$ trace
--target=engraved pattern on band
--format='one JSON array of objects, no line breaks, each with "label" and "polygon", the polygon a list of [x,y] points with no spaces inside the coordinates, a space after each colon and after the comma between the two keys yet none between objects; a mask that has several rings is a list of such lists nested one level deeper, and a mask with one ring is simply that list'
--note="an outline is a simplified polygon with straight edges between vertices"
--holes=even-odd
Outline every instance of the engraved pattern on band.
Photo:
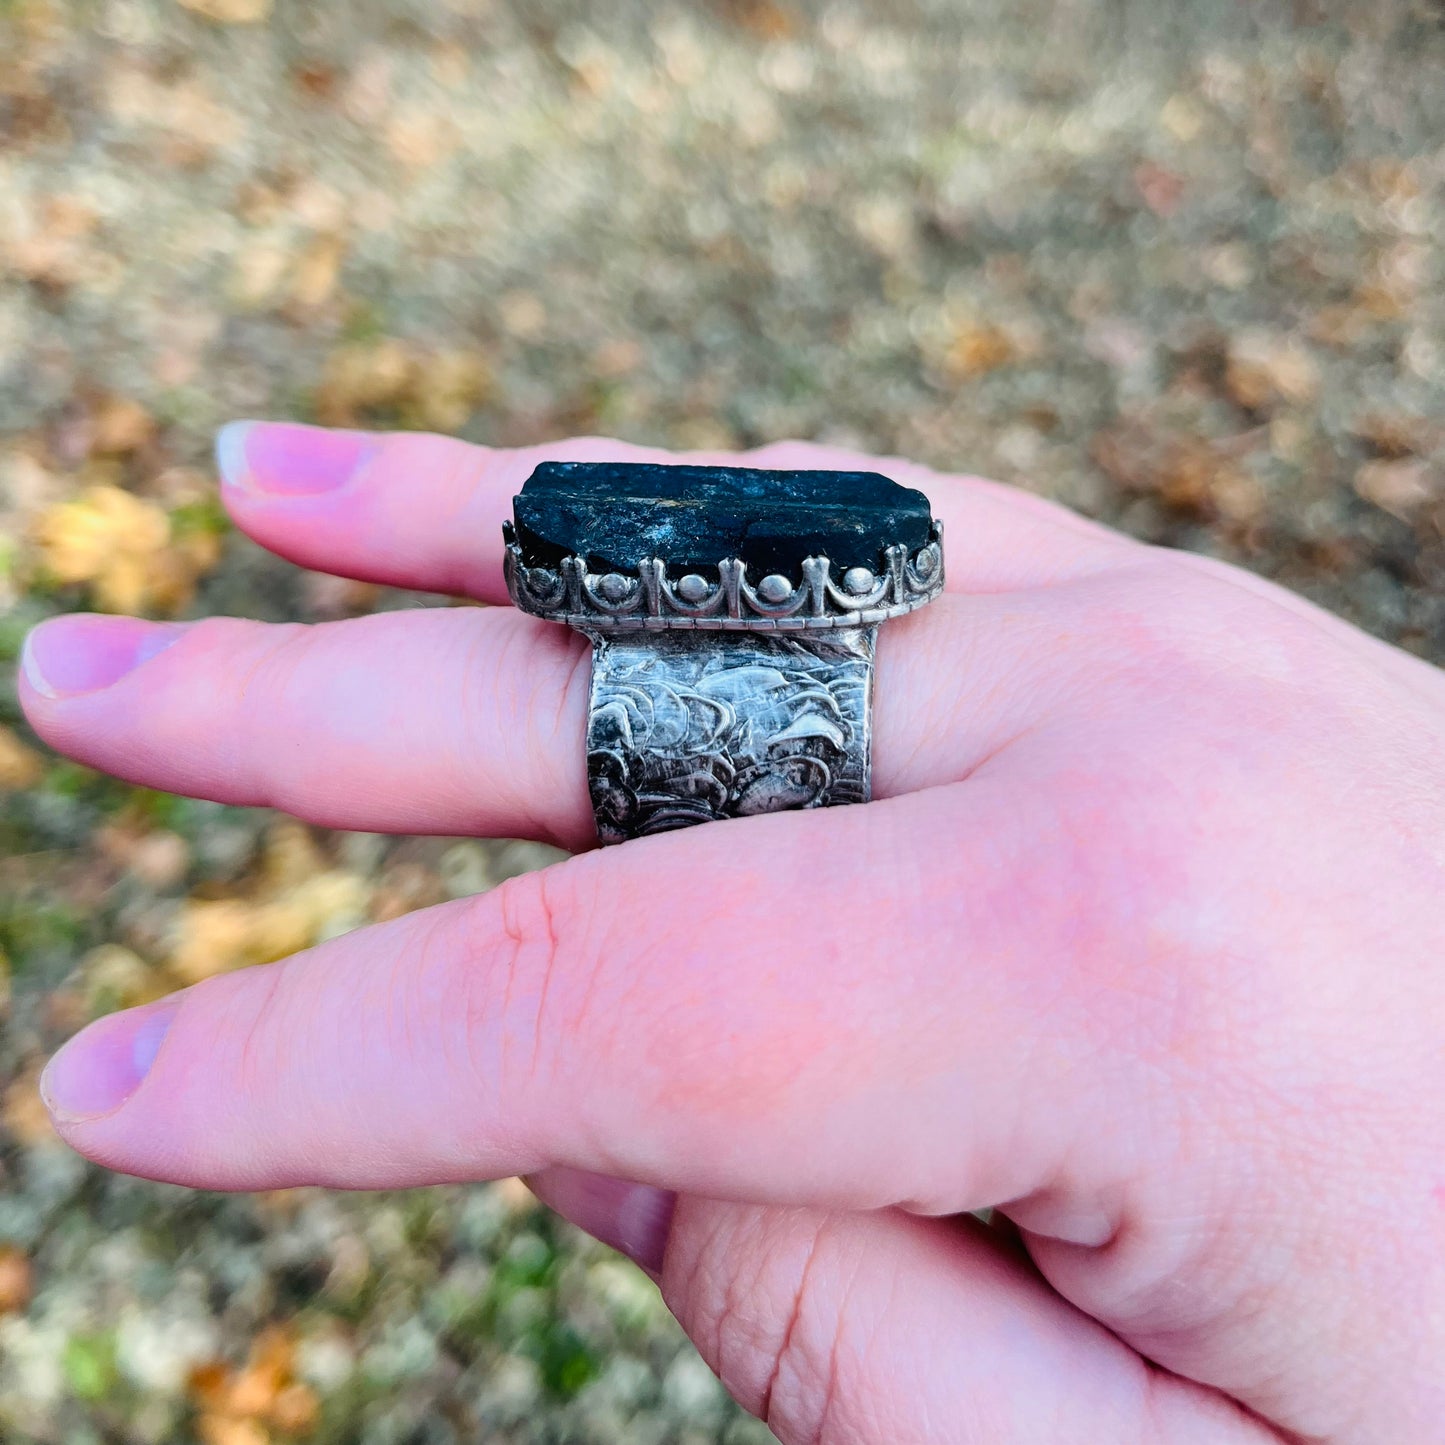
[{"label": "engraved pattern on band", "polygon": [[773,811],[867,801],[870,794],[871,697],[875,626],[864,624],[817,636],[721,632],[705,644],[689,634],[592,631],[593,655],[587,741],[589,787],[601,842],[608,843],[703,822]]}]

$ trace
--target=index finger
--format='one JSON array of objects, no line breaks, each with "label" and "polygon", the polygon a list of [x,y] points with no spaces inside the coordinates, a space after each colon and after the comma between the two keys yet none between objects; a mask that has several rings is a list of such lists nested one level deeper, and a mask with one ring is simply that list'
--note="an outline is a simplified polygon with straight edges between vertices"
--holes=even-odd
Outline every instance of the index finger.
[{"label": "index finger", "polygon": [[949,589],[968,592],[1001,591],[1075,577],[1103,566],[1131,543],[1118,534],[1037,497],[981,479],[940,474],[899,459],[879,459],[805,443],[779,443],[753,452],[675,454],[604,438],[578,438],[518,449],[480,447],[433,434],[336,431],[285,423],[240,422],[223,430],[217,449],[225,502],[237,524],[263,546],[303,566],[385,584],[504,602],[502,524],[511,514],[512,499],[540,460],[690,461],[728,465],[828,470],[873,469],[925,492],[946,527]]}]

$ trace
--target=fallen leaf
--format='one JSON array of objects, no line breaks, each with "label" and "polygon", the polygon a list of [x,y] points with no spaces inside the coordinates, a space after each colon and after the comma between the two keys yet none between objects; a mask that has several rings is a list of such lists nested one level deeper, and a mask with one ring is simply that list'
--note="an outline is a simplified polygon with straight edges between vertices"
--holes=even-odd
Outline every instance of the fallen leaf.
[{"label": "fallen leaf", "polygon": [[1206,116],[1198,101],[1191,96],[1183,93],[1178,93],[1171,97],[1161,110],[1160,121],[1164,128],[1175,140],[1186,144],[1194,140],[1204,127]]},{"label": "fallen leaf", "polygon": [[32,532],[45,567],[60,584],[89,584],[96,604],[105,610],[130,613],[157,607],[175,611],[189,599],[198,577],[216,563],[220,548],[219,537],[204,532],[190,535],[173,544],[170,516],[156,503],[107,483],[88,486],[78,498],[54,505],[36,518]]},{"label": "fallen leaf", "polygon": [[183,7],[221,24],[233,25],[258,23],[268,18],[272,9],[272,0],[177,0]]},{"label": "fallen leaf", "polygon": [[1434,444],[1436,430],[1424,417],[1411,413],[1378,411],[1365,414],[1356,420],[1351,429],[1354,434],[1367,443],[1380,457],[1396,459],[1428,452]]},{"label": "fallen leaf", "polygon": [[314,1429],[320,1413],[320,1403],[316,1392],[308,1385],[297,1381],[283,1387],[277,1394],[271,1408],[270,1419],[279,1430],[292,1435],[307,1435]]},{"label": "fallen leaf", "polygon": [[458,142],[458,132],[449,117],[423,108],[413,108],[402,112],[391,121],[385,132],[387,146],[397,161],[412,170],[427,171],[439,164],[454,150]]},{"label": "fallen leaf", "polygon": [[195,1366],[190,1372],[188,1380],[188,1390],[193,1401],[203,1410],[209,1413],[219,1408],[224,1399],[231,1373],[225,1362],[220,1360],[211,1360]]},{"label": "fallen leaf", "polygon": [[104,454],[122,455],[135,452],[147,444],[155,435],[157,425],[150,413],[138,402],[118,396],[107,396],[96,406],[92,419],[92,450]]},{"label": "fallen leaf", "polygon": [[23,1312],[28,1305],[33,1291],[33,1272],[29,1258],[23,1251],[14,1246],[0,1247],[0,1316]]},{"label": "fallen leaf", "polygon": [[233,273],[228,287],[231,298],[241,307],[260,307],[276,296],[292,260],[292,250],[282,241],[273,237],[261,237],[244,243],[236,256]]},{"label": "fallen leaf", "polygon": [[169,539],[169,521],[161,508],[116,487],[99,485],[88,488],[79,499],[59,504],[38,518],[35,530],[47,567],[60,582],[71,584],[95,581],[106,574],[118,557],[145,557],[160,551]]},{"label": "fallen leaf", "polygon": [[288,1325],[272,1325],[262,1330],[254,1339],[245,1364],[234,1370],[219,1361],[212,1361],[191,1372],[189,1387],[192,1398],[201,1410],[200,1435],[207,1445],[253,1445],[271,1440],[271,1427],[293,1436],[311,1432],[319,1415],[319,1398],[310,1386],[296,1380],[297,1357],[296,1336]]},{"label": "fallen leaf", "polygon": [[165,991],[157,971],[135,952],[118,944],[103,944],[91,951],[81,960],[80,971],[91,1006],[126,1007],[152,999]]},{"label": "fallen leaf", "polygon": [[184,880],[190,864],[190,849],[186,840],[176,833],[166,830],[155,830],[138,841],[130,861],[130,871],[139,880],[154,891],[163,892],[174,888]]},{"label": "fallen leaf", "polygon": [[1402,520],[1410,520],[1416,512],[1439,493],[1438,481],[1427,463],[1417,460],[1369,461],[1359,468],[1354,477],[1354,489],[1361,497]]},{"label": "fallen leaf", "polygon": [[442,901],[445,895],[434,871],[415,863],[401,862],[387,868],[373,890],[369,915],[372,921],[385,921]]},{"label": "fallen leaf", "polygon": [[26,744],[7,726],[0,724],[0,792],[17,791],[31,787],[39,781],[44,774],[44,765],[40,754]]},{"label": "fallen leaf", "polygon": [[854,230],[880,256],[890,259],[898,259],[910,248],[915,238],[915,223],[913,211],[908,201],[900,197],[883,195],[863,198],[853,207],[852,218]]},{"label": "fallen leaf", "polygon": [[72,238],[88,235],[96,229],[100,220],[99,213],[92,204],[75,195],[58,194],[47,197],[41,207],[42,225],[47,234],[63,238]]},{"label": "fallen leaf", "polygon": [[295,1355],[295,1339],[291,1331],[279,1326],[271,1326],[261,1331],[253,1342],[246,1364],[231,1380],[222,1407],[229,1415],[256,1417],[269,1415],[292,1373]]},{"label": "fallen leaf", "polygon": [[787,40],[798,32],[800,22],[797,15],[774,0],[726,0],[725,11],[734,23],[766,41]]},{"label": "fallen leaf", "polygon": [[[191,984],[213,975],[249,965],[272,962],[363,924],[370,896],[366,882],[357,874],[341,870],[329,870],[302,877],[292,885],[277,887],[277,855],[274,848],[268,852],[266,868],[269,879],[254,898],[194,899],[185,902],[174,922],[168,968],[178,983]],[[303,872],[314,863],[308,853],[295,853],[297,871]]]},{"label": "fallen leaf", "polygon": [[317,418],[329,425],[351,425],[368,410],[394,406],[408,394],[416,374],[416,359],[411,349],[400,340],[386,339],[377,342],[346,345],[333,352],[326,364],[316,399]]},{"label": "fallen leaf", "polygon": [[1239,466],[1222,445],[1213,447],[1200,438],[1161,431],[1142,421],[1125,421],[1096,435],[1090,450],[1095,463],[1124,491],[1155,496],[1172,510],[1204,518],[1216,516],[1239,523],[1255,520],[1264,510],[1265,499],[1258,482]]},{"label": "fallen leaf", "polygon": [[132,818],[118,820],[101,826],[93,832],[92,838],[98,852],[115,867],[127,871],[155,891],[168,891],[183,880],[190,863],[190,848],[184,839],[169,830],[150,828]]},{"label": "fallen leaf", "polygon": [[1375,315],[1357,300],[1322,307],[1311,316],[1308,325],[1308,334],[1312,340],[1334,349],[1347,351],[1360,344],[1369,334],[1377,322]]},{"label": "fallen leaf", "polygon": [[322,872],[327,863],[311,830],[304,824],[294,819],[279,818],[269,827],[264,847],[263,864],[266,887],[272,890],[293,887]]},{"label": "fallen leaf", "polygon": [[291,301],[306,308],[316,308],[328,301],[335,291],[345,247],[340,238],[332,235],[316,237],[301,258],[293,275],[290,288]]},{"label": "fallen leaf", "polygon": [[1294,338],[1282,338],[1260,333],[1244,333],[1230,342],[1224,377],[1226,390],[1238,405],[1249,411],[1262,411],[1280,402],[1303,404],[1313,401],[1318,392],[1320,380],[1318,366],[1307,349]]},{"label": "fallen leaf", "polygon": [[420,424],[433,429],[448,432],[458,431],[489,393],[491,386],[491,371],[484,358],[475,352],[452,350],[424,359],[419,366],[415,389]]},{"label": "fallen leaf", "polygon": [[169,970],[181,984],[188,985],[254,961],[249,952],[253,934],[252,905],[237,899],[193,900],[185,905],[176,921],[176,937],[168,961]]},{"label": "fallen leaf", "polygon": [[241,116],[215,101],[200,80],[192,74],[169,80],[160,79],[138,64],[122,63],[106,74],[105,100],[114,118],[128,126],[155,127],[167,141],[160,153],[166,161],[187,164],[202,163],[217,150],[236,144],[245,129]]},{"label": "fallen leaf", "polygon": [[519,288],[504,293],[499,299],[497,305],[498,314],[504,328],[511,335],[523,340],[534,340],[544,332],[547,322],[547,313],[544,303],[533,291]]},{"label": "fallen leaf", "polygon": [[965,323],[955,330],[947,346],[944,365],[950,374],[958,378],[970,378],[983,375],[1009,364],[1018,354],[1016,343],[1007,330],[998,325]]},{"label": "fallen leaf", "polygon": [[32,1146],[53,1140],[56,1136],[41,1098],[38,1086],[41,1066],[37,1064],[25,1070],[6,1087],[0,1106],[0,1119],[11,1136],[22,1145]]},{"label": "fallen leaf", "polygon": [[197,1433],[203,1445],[270,1445],[271,1435],[260,1423],[252,1419],[237,1419],[224,1416],[202,1415],[197,1422]]}]

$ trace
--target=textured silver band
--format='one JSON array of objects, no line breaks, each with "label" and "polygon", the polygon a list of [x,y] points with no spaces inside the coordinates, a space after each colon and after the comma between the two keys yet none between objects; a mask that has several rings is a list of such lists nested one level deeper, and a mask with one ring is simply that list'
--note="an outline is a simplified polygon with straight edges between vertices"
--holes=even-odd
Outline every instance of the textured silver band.
[{"label": "textured silver band", "polygon": [[872,665],[877,626],[931,602],[944,590],[943,531],[935,520],[927,543],[911,554],[901,545],[883,549],[881,571],[855,566],[838,575],[826,557],[808,557],[794,577],[773,573],[752,583],[741,560],[722,558],[708,576],[690,571],[673,578],[662,559],[645,559],[634,574],[592,571],[582,557],[570,556],[551,566],[527,566],[512,527],[505,527],[505,574],[511,599],[521,610],[577,628],[591,639],[593,656],[586,751],[590,792],[600,840],[607,844],[699,823],[774,811],[864,802],[870,798]]},{"label": "textured silver band", "polygon": [[868,801],[870,793],[870,710],[876,626],[860,626],[824,636],[721,632],[705,639],[686,633],[592,632],[593,654],[587,745],[589,787],[601,842],[608,843],[703,822],[773,811]]}]

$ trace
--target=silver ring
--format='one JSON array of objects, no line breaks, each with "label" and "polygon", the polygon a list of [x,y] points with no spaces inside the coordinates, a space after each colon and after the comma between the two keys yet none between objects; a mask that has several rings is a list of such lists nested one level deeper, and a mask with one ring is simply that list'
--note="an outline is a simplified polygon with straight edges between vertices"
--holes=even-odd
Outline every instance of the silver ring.
[{"label": "silver ring", "polygon": [[517,608],[583,632],[592,643],[592,672],[586,744],[589,786],[599,837],[604,844],[708,821],[781,810],[863,802],[869,800],[874,642],[879,624],[922,607],[941,593],[944,583],[942,529],[923,494],[875,474],[551,461],[538,466],[514,501],[514,521],[503,525],[508,592]]}]

